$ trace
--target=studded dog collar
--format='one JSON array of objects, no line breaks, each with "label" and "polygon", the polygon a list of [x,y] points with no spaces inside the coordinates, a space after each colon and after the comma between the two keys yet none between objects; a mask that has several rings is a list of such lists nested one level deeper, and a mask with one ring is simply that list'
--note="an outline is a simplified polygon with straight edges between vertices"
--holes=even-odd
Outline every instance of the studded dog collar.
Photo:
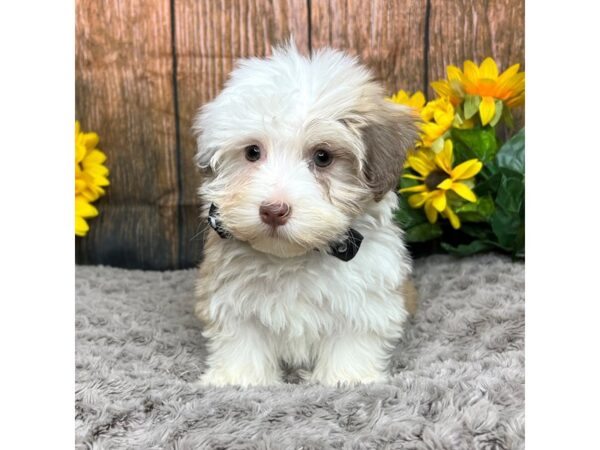
[{"label": "studded dog collar", "polygon": [[[351,227],[347,232],[344,239],[330,244],[328,251],[329,254],[343,261],[349,261],[355,257],[361,245],[363,238],[362,234]],[[209,210],[208,221],[209,226],[223,239],[229,239],[233,238],[232,234],[224,227],[219,217],[218,207],[213,203],[212,203]]]}]

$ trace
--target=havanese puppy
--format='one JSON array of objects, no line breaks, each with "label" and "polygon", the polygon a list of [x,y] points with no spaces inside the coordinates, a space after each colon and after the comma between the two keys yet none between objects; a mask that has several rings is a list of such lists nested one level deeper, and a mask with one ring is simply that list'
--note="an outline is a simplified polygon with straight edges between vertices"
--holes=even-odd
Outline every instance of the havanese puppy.
[{"label": "havanese puppy", "polygon": [[205,204],[204,216],[214,230],[208,230],[197,286],[197,316],[202,320],[209,353],[201,383],[212,385],[270,385],[282,382],[282,365],[303,368],[305,381],[326,384],[385,381],[388,362],[396,340],[401,336],[415,293],[410,281],[411,260],[392,216],[399,200],[395,190],[407,151],[415,144],[418,134],[415,114],[408,108],[386,101],[382,87],[374,81],[372,73],[354,58],[333,49],[323,49],[308,57],[301,55],[292,43],[276,50],[268,59],[250,58],[239,62],[222,92],[213,101],[202,107],[193,125],[198,138],[197,164],[207,173],[199,192]]}]

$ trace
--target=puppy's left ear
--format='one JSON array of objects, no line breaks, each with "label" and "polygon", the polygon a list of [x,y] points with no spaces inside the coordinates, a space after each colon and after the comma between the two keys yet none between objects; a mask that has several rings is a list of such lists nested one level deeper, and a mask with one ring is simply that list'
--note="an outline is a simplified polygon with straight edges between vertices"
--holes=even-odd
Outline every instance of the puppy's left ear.
[{"label": "puppy's left ear", "polygon": [[365,125],[361,131],[366,150],[366,159],[364,169],[364,173],[367,183],[373,191],[375,200],[380,201],[390,190],[395,189],[402,171],[408,150],[414,148],[419,135],[418,130],[418,125],[420,118],[417,112],[410,108],[403,105],[399,105],[382,99],[378,108],[372,111]]}]

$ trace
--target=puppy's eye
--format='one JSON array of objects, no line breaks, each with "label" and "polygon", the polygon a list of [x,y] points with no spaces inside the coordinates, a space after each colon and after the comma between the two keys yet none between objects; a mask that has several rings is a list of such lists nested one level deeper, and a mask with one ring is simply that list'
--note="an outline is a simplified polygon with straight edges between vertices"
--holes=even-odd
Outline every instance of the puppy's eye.
[{"label": "puppy's eye", "polygon": [[245,156],[248,161],[253,162],[257,161],[259,160],[261,156],[261,152],[260,148],[256,145],[250,145],[245,148]]},{"label": "puppy's eye", "polygon": [[326,167],[330,165],[333,159],[333,158],[330,152],[326,150],[322,149],[318,149],[314,152],[313,156],[313,160],[316,166],[321,167]]}]

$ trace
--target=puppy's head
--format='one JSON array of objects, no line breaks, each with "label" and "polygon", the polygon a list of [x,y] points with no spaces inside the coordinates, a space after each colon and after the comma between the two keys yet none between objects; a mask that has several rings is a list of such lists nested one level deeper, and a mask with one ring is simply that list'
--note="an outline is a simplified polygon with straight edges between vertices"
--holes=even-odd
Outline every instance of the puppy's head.
[{"label": "puppy's head", "polygon": [[316,249],[323,249],[346,233],[354,218],[362,214],[369,202],[378,201],[396,185],[408,149],[413,145],[417,137],[416,118],[410,110],[385,100],[382,88],[374,82],[371,73],[354,59],[340,52],[329,49],[319,51],[310,59],[299,54],[294,45],[274,51],[273,56],[265,60],[255,58],[241,61],[233,72],[225,88],[216,99],[202,108],[195,121],[194,128],[198,137],[197,164],[208,173],[200,192],[207,204],[213,203],[218,206],[223,225],[236,239],[247,242],[255,249],[281,257],[297,256]]}]

